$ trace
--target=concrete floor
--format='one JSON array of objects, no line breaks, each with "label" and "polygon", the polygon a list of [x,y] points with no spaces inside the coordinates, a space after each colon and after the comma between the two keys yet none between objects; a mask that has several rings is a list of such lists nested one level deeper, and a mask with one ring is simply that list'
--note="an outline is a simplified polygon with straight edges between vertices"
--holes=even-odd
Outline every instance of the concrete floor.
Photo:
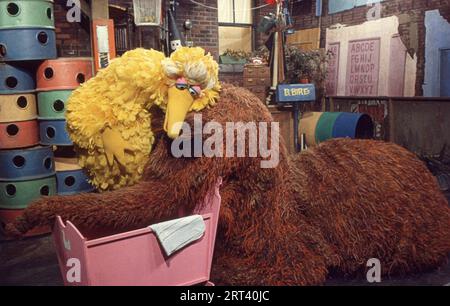
[{"label": "concrete floor", "polygon": [[[59,286],[63,285],[53,244],[52,237],[48,235],[30,238],[17,241],[4,241],[0,242],[0,285],[28,286]],[[450,255],[449,258],[449,263],[436,271],[405,277],[386,279],[382,280],[381,285],[412,285],[410,286],[423,285],[440,286],[450,284]],[[352,286],[369,285],[364,279],[354,279],[330,278],[325,285],[336,286],[348,285]]]}]

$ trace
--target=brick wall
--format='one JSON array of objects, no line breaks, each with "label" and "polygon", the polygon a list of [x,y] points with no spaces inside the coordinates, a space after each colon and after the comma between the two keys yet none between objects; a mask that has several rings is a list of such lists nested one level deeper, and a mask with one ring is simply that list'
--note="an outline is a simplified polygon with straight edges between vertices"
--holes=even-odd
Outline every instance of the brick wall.
[{"label": "brick wall", "polygon": [[56,42],[58,54],[58,57],[87,57],[91,56],[91,47],[90,38],[89,21],[83,17],[80,24],[76,22],[72,23],[68,22],[66,17],[69,7],[66,7],[67,0],[56,0],[54,6],[54,10],[56,33]]},{"label": "brick wall", "polygon": [[[417,64],[416,95],[423,95],[422,86],[424,79],[425,57],[425,29],[424,22],[426,10],[439,9],[443,16],[450,20],[450,0],[385,0],[382,4],[381,18],[395,15],[400,17],[399,33],[405,45],[411,54],[417,54],[418,60]],[[325,48],[326,33],[326,29],[332,25],[337,23],[341,23],[347,25],[356,25],[365,22],[367,13],[370,8],[365,6],[357,7],[353,9],[333,14],[328,14],[328,0],[323,0],[323,14],[321,18],[315,16],[315,1],[313,0],[309,7],[299,2],[294,9],[294,20],[296,29],[305,29],[318,27],[321,23],[321,39],[320,46]],[[308,9],[300,9],[299,6],[304,6]]]},{"label": "brick wall", "polygon": [[[189,19],[193,22],[193,27],[191,31],[191,37],[194,45],[202,47],[213,55],[217,60],[219,55],[218,42],[218,13],[217,11],[193,4],[188,0],[179,0],[180,5],[177,8],[177,13],[176,18],[179,30],[185,35],[185,30],[183,26],[185,20]],[[202,3],[211,7],[217,7],[217,0],[197,0],[196,2]]]},{"label": "brick wall", "polygon": [[[185,35],[183,24],[185,20],[189,18],[193,23],[193,28],[191,32],[191,36],[195,46],[201,46],[218,58],[218,21],[217,10],[212,10],[199,6],[195,5],[188,0],[179,0],[179,5],[177,8],[177,21],[180,32]],[[55,0],[55,15],[57,39],[58,56],[90,56],[91,52],[89,33],[89,24],[88,20],[83,19],[81,24],[77,23],[69,23],[66,19],[67,10],[66,6],[67,0]],[[150,27],[143,27],[141,33],[135,35],[142,35],[140,46],[148,48],[158,48],[156,41],[159,40],[158,31]],[[124,7],[132,7],[132,0],[109,0],[110,4],[118,5]],[[211,7],[217,7],[217,0],[196,0]]]}]

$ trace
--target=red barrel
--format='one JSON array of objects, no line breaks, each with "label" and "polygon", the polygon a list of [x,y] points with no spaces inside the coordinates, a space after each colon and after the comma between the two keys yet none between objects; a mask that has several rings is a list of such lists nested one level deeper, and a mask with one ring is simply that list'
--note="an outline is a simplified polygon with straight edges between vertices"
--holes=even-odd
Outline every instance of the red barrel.
[{"label": "red barrel", "polygon": [[[0,210],[0,231],[4,236],[5,234],[5,228],[6,224],[14,222],[15,219],[19,217],[23,214],[23,209],[19,210],[11,210],[4,209]],[[25,234],[25,237],[29,237],[39,235],[46,234],[50,232],[51,231],[50,226],[47,226],[43,227],[39,227],[34,229],[30,231]]]},{"label": "red barrel", "polygon": [[92,60],[89,58],[60,58],[55,60],[48,60],[43,62],[38,68],[36,77],[37,81],[37,91],[68,90],[74,89],[92,77]]},{"label": "red barrel", "polygon": [[28,147],[34,146],[39,143],[39,125],[37,120],[30,120],[28,121],[14,122],[4,123],[0,123],[0,149],[12,149]]}]

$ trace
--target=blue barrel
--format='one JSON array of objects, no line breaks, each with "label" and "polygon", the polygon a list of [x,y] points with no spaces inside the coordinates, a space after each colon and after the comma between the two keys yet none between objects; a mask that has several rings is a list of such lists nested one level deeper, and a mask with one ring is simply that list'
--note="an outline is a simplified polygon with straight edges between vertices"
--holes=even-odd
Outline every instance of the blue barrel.
[{"label": "blue barrel", "polygon": [[34,73],[25,68],[20,66],[12,65],[5,63],[0,63],[0,95],[8,94],[25,93],[34,92],[36,85],[34,77]]},{"label": "blue barrel", "polygon": [[74,145],[70,138],[67,132],[66,127],[66,120],[39,120],[40,134],[40,143],[43,145],[69,146]]},{"label": "blue barrel", "polygon": [[94,191],[94,187],[88,182],[88,178],[81,169],[79,170],[59,171],[56,173],[57,181],[57,190],[58,194],[63,195],[70,195],[74,194],[90,192]]},{"label": "blue barrel", "polygon": [[19,29],[0,29],[0,62],[40,60],[47,59],[52,59],[57,57],[55,30],[44,28],[21,28]]},{"label": "blue barrel", "polygon": [[38,146],[33,148],[18,150],[0,150],[0,181],[16,181],[31,180],[50,176],[55,174],[55,170],[53,152],[51,147]]},{"label": "blue barrel", "polygon": [[354,139],[368,139],[373,138],[374,127],[373,122],[370,116],[366,114],[360,113],[341,113],[336,119],[334,123],[332,135],[333,138],[343,138],[348,137]]}]

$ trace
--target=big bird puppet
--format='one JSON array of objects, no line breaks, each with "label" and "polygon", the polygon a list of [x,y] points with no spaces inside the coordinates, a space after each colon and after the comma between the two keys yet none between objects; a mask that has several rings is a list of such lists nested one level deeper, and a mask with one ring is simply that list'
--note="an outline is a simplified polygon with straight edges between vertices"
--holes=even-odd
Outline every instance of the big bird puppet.
[{"label": "big bird puppet", "polygon": [[[154,105],[158,105],[165,110],[168,96],[177,94],[176,87],[188,86],[188,82],[196,85],[187,87],[190,94],[197,97],[192,105],[178,105],[173,109],[167,109],[172,115],[172,120],[177,120],[179,113],[195,110],[199,110],[215,102],[218,96],[219,84],[217,78],[218,68],[216,63],[199,48],[179,50],[171,59],[165,59],[163,53],[153,50],[137,49],[126,53],[121,58],[114,60],[108,68],[100,71],[97,76],[81,86],[69,97],[67,113],[68,131],[75,145],[81,166],[86,169],[93,185],[100,191],[116,189],[136,183],[141,177],[155,138],[150,127],[150,108]],[[180,69],[184,69],[184,77],[176,79]],[[173,122],[166,122],[165,127],[173,126]],[[183,62],[184,67],[177,67]]]},{"label": "big bird puppet", "polygon": [[[53,223],[56,215],[71,221],[83,231],[101,231],[118,232],[147,226],[156,222],[175,218],[181,206],[189,213],[206,195],[220,177],[224,178],[221,190],[222,202],[212,275],[212,280],[219,284],[244,285],[306,285],[323,283],[330,271],[344,275],[357,275],[365,270],[368,258],[379,258],[384,274],[420,272],[435,268],[445,261],[450,250],[450,209],[435,179],[419,159],[403,148],[391,143],[367,140],[334,139],[299,154],[289,155],[282,139],[279,146],[279,162],[275,167],[261,168],[261,162],[268,158],[258,153],[256,157],[174,157],[171,152],[171,144],[179,135],[182,121],[194,127],[194,115],[199,111],[204,122],[215,122],[224,126],[228,122],[272,123],[271,114],[259,99],[245,89],[224,84],[220,89],[217,66],[211,56],[199,48],[181,48],[166,59],[155,51],[135,50],[124,55],[75,92],[69,102],[68,122],[72,137],[84,155],[82,163],[89,171],[94,182],[105,190],[137,183],[117,190],[94,194],[45,197],[30,205],[22,216],[6,227],[11,235],[21,235],[34,227]],[[224,152],[237,144],[224,141],[217,146]],[[268,133],[269,142],[275,134]]]}]

